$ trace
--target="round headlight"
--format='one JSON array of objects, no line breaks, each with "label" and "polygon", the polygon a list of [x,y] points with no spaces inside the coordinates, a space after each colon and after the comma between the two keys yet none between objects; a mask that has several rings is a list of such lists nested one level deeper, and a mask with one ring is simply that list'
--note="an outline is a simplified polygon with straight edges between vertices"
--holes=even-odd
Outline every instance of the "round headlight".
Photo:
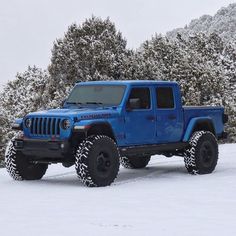
[{"label": "round headlight", "polygon": [[65,130],[70,128],[71,124],[70,125],[70,120],[66,119],[65,118],[62,122],[62,128],[65,129]]},{"label": "round headlight", "polygon": [[25,120],[25,124],[26,128],[30,128],[31,127],[31,123],[32,123],[30,118],[28,118]]}]

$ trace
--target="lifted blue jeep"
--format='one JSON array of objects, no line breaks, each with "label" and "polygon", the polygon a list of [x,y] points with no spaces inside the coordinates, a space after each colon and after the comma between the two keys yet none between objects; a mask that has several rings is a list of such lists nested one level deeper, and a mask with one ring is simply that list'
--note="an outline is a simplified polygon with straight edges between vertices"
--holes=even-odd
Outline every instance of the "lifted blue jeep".
[{"label": "lifted blue jeep", "polygon": [[196,174],[204,174],[211,173],[215,168],[218,158],[218,147],[217,140],[226,137],[224,126],[228,118],[222,107],[182,107],[179,85],[174,82],[146,81],[101,81],[99,82],[82,82],[76,84],[68,98],[60,109],[54,109],[30,113],[23,118],[15,121],[13,128],[21,131],[9,144],[5,155],[6,167],[10,175],[16,180],[33,180],[42,178],[50,163],[62,163],[66,168],[74,165],[79,179],[87,186],[106,186],[111,184],[117,176],[120,163],[127,168],[145,168],[152,155],[158,154],[170,157],[175,155],[184,157],[185,165],[189,173]]}]

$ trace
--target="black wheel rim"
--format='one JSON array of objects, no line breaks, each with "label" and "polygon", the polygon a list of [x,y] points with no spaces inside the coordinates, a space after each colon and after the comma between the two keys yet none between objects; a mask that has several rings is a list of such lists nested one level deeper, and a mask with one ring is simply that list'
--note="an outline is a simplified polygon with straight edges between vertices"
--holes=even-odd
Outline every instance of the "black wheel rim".
[{"label": "black wheel rim", "polygon": [[97,157],[97,170],[100,172],[105,173],[109,172],[109,171],[111,168],[111,159],[110,155],[106,152],[103,151],[99,153]]},{"label": "black wheel rim", "polygon": [[200,159],[203,166],[206,167],[206,168],[211,166],[214,160],[215,153],[213,148],[210,142],[209,143],[208,141],[203,143],[200,149]]}]

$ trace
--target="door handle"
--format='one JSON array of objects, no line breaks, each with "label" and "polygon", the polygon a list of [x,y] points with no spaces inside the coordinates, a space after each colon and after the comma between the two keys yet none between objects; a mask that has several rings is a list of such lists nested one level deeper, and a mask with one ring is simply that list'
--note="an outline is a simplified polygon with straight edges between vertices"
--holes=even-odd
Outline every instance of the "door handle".
[{"label": "door handle", "polygon": [[155,121],[155,116],[150,116],[152,115],[146,117],[146,119],[150,121]]},{"label": "door handle", "polygon": [[171,114],[171,115],[168,116],[168,119],[171,120],[175,120],[176,119],[176,115]]}]

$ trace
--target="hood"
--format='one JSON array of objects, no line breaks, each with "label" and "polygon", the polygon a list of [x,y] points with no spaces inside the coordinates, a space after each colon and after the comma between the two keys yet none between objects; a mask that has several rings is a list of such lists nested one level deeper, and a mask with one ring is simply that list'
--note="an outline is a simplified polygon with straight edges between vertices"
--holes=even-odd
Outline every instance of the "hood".
[{"label": "hood", "polygon": [[92,107],[94,108],[80,108],[72,109],[68,108],[58,109],[53,109],[41,111],[33,112],[28,114],[27,117],[56,117],[69,118],[73,120],[76,119],[82,120],[87,119],[97,119],[118,116],[118,112],[116,108],[101,108],[103,107],[96,108]]}]

